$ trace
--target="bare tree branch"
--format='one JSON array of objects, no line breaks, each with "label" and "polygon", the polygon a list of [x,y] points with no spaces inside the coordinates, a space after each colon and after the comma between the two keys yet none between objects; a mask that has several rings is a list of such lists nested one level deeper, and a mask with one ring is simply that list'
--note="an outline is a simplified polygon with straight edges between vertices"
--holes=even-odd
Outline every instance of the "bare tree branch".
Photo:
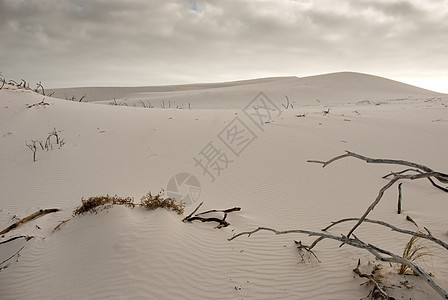
[{"label": "bare tree branch", "polygon": [[[335,240],[354,247],[367,250],[380,260],[383,261],[403,264],[408,266],[416,273],[425,279],[428,284],[445,299],[448,299],[448,293],[436,282],[432,278],[425,270],[413,262],[393,253],[375,246],[371,244],[367,244],[360,240],[355,235],[353,239],[343,235],[337,236],[330,234],[297,229],[293,230],[279,231],[278,230],[266,227],[258,227],[257,229],[250,231],[239,233],[228,239],[230,241],[243,235],[247,235],[249,236],[259,231],[271,231],[278,235],[282,234],[297,233],[306,234],[310,236],[316,236]],[[389,256],[387,258],[383,255]]]},{"label": "bare tree branch", "polygon": [[61,210],[59,209],[42,209],[26,217],[21,219],[3,230],[0,233],[0,235],[2,235],[8,232],[13,229],[17,228],[20,225],[33,219],[46,214],[56,212]]},{"label": "bare tree branch", "polygon": [[371,158],[358,154],[348,151],[345,152],[347,153],[333,158],[327,161],[309,160],[307,162],[314,163],[318,163],[323,165],[322,168],[337,160],[348,157],[352,157],[357,158],[364,161],[368,163],[387,164],[402,165],[421,170],[427,173],[433,173],[433,177],[437,178],[441,182],[448,183],[448,174],[437,172],[435,172],[430,168],[424,165],[419,164],[403,160],[385,159],[381,159]]},{"label": "bare tree branch", "polygon": [[[448,244],[441,240],[436,238],[430,234],[425,234],[418,231],[416,232],[410,230],[402,229],[390,224],[383,221],[367,219],[364,219],[364,222],[372,223],[381,225],[389,228],[393,231],[418,237],[430,240],[435,243],[438,244],[448,250]],[[342,219],[331,223],[330,225],[323,229],[322,230],[322,231],[326,231],[336,225],[344,222],[355,221],[359,221],[359,218],[345,218],[347,219]]]}]

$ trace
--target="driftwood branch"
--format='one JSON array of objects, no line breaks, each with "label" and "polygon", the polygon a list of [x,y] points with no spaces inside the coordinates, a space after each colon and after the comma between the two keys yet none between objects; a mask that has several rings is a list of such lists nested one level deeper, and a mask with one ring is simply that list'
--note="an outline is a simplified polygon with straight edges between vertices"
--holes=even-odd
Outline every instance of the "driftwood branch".
[{"label": "driftwood branch", "polygon": [[380,260],[393,263],[397,263],[406,265],[419,275],[424,278],[429,285],[445,299],[448,299],[448,293],[436,282],[432,278],[425,270],[413,262],[393,253],[375,246],[371,244],[367,244],[360,240],[355,235],[353,239],[343,235],[339,236],[321,232],[316,232],[305,230],[296,229],[294,230],[278,231],[278,230],[266,227],[258,227],[257,229],[250,231],[239,233],[228,239],[230,241],[243,235],[251,236],[253,234],[259,231],[271,231],[278,235],[293,233],[298,233],[335,240],[354,247],[367,250]]},{"label": "driftwood branch", "polygon": [[346,154],[335,157],[327,161],[308,160],[308,162],[322,164],[324,167],[335,161],[348,157],[353,157],[364,161],[368,163],[391,164],[407,166],[416,169],[417,174],[403,174],[406,172],[411,170],[408,169],[398,173],[392,173],[383,177],[393,176],[388,183],[381,188],[376,198],[373,202],[367,209],[359,220],[347,234],[348,237],[361,225],[364,220],[380,201],[384,195],[385,191],[395,184],[398,180],[412,180],[424,178],[428,178],[435,186],[447,192],[448,190],[440,186],[435,184],[431,178],[432,177],[443,183],[448,183],[448,174],[437,172],[426,166],[402,160],[384,159],[378,159],[366,157],[352,152],[346,151]]},{"label": "driftwood branch", "polygon": [[62,226],[63,225],[71,220],[73,218],[69,218],[69,219],[64,220],[59,223],[53,230],[52,233],[53,233],[58,230],[60,230],[60,229]]},{"label": "driftwood branch", "polygon": [[[226,221],[227,215],[227,214],[231,212],[240,211],[241,209],[240,207],[236,207],[228,209],[222,210],[210,210],[196,214],[197,210],[202,206],[203,202],[201,202],[196,208],[196,209],[181,221],[186,222],[191,222],[197,220],[204,222],[216,222],[220,224],[215,228],[220,228],[229,226],[231,224]],[[206,218],[207,217],[202,217],[200,216],[212,212],[219,212],[224,213],[224,214],[222,219],[216,217],[212,217]]]},{"label": "driftwood branch", "polygon": [[28,108],[31,108],[35,106],[42,106],[49,105],[49,103],[45,102],[44,103],[45,97],[42,101],[31,105],[28,105]]},{"label": "driftwood branch", "polygon": [[399,183],[398,188],[398,195],[397,212],[399,214],[401,214],[402,208],[402,183]]},{"label": "driftwood branch", "polygon": [[17,239],[23,238],[27,241],[35,237],[33,236],[16,236],[14,237],[8,239],[8,240],[0,242],[0,245],[8,243],[13,241]]},{"label": "driftwood branch", "polygon": [[[0,242],[0,246],[2,244],[7,244],[5,243],[11,242],[17,239],[22,238],[24,238],[26,242],[27,241],[33,238],[33,236],[18,236],[11,238],[5,241]],[[0,261],[0,266],[4,264],[5,263],[10,260],[18,254],[24,249],[24,246],[23,246],[17,251],[16,251],[13,255],[6,259],[1,262]]]},{"label": "driftwood branch", "polygon": [[210,210],[196,214],[197,216],[213,212],[217,212],[228,213],[236,211],[240,211],[242,209],[239,207],[235,207],[233,208],[232,208],[224,210],[215,210],[217,209]]},{"label": "driftwood branch", "polygon": [[21,219],[3,230],[0,233],[0,235],[2,235],[8,232],[13,229],[17,228],[20,225],[27,222],[32,220],[40,216],[51,213],[60,211],[60,209],[42,209],[26,217]]},{"label": "driftwood branch", "polygon": [[187,222],[189,218],[193,216],[200,207],[202,206],[203,202],[201,202],[191,213],[182,220],[183,222]]},{"label": "driftwood branch", "polygon": [[[424,174],[424,172],[420,170],[416,169],[405,169],[405,170],[398,172],[392,172],[382,177],[386,179],[391,176],[399,175],[403,174],[407,172],[415,172],[420,174]],[[433,186],[445,192],[448,192],[448,188],[446,188],[434,182],[431,177],[427,177],[427,178]]]},{"label": "driftwood branch", "polygon": [[[429,240],[441,246],[447,250],[448,250],[448,243],[445,242],[437,238],[436,238],[427,230],[428,234],[425,234],[419,231],[415,232],[410,230],[402,229],[390,224],[383,221],[367,219],[364,219],[364,222],[370,223],[377,224],[390,228],[393,231],[414,236],[415,236]],[[342,219],[334,222],[330,222],[332,223],[321,231],[326,231],[336,225],[345,222],[355,221],[359,221],[359,218],[345,218],[347,219]]]},{"label": "driftwood branch", "polygon": [[386,164],[390,164],[406,166],[412,168],[418,169],[427,173],[433,173],[433,177],[437,178],[441,182],[448,183],[448,174],[437,172],[435,172],[430,168],[424,165],[419,164],[403,160],[385,159],[381,159],[371,158],[358,154],[348,151],[345,152],[347,153],[333,158],[327,161],[309,160],[307,162],[314,163],[318,163],[324,165],[321,167],[325,167],[335,161],[348,157],[352,157],[357,158],[364,161],[368,163]]},{"label": "driftwood branch", "polygon": [[41,89],[42,93],[42,95],[45,95],[45,91],[43,86],[41,82],[35,84],[38,86],[36,87],[35,92],[38,92],[39,88]]}]

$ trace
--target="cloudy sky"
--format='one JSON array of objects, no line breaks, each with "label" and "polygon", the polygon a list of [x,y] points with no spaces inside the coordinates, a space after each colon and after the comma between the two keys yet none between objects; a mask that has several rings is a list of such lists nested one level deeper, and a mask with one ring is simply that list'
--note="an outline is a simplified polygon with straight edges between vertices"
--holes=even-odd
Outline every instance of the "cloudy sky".
[{"label": "cloudy sky", "polygon": [[448,93],[448,0],[186,0],[92,0],[88,1],[62,0],[0,0],[0,72],[8,79],[24,79],[32,83],[42,81],[45,87],[100,86],[133,86],[225,81],[274,76],[304,76],[343,71],[354,71],[377,75]]}]

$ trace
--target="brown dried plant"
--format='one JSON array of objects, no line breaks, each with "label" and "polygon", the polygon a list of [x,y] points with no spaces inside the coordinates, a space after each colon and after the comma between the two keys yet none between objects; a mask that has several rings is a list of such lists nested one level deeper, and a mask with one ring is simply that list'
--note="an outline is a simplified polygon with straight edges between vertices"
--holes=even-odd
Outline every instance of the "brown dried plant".
[{"label": "brown dried plant", "polygon": [[105,195],[107,196],[100,196],[90,197],[87,199],[81,198],[82,204],[76,208],[73,212],[73,216],[84,214],[88,212],[93,213],[98,213],[98,211],[112,207],[114,205],[123,205],[127,207],[135,207],[135,204],[133,202],[133,198],[129,197],[118,197],[117,195],[113,196]]},{"label": "brown dried plant", "polygon": [[[431,254],[430,250],[419,242],[420,237],[417,235],[422,232],[415,232],[417,233],[413,236],[411,238],[407,243],[404,248],[402,257],[410,261],[415,262],[420,259],[421,259],[425,256],[431,256]],[[411,273],[411,270],[409,266],[402,264],[401,264],[398,269],[398,274],[407,274]]]},{"label": "brown dried plant", "polygon": [[175,199],[171,198],[164,198],[163,196],[164,192],[162,189],[157,195],[153,196],[150,192],[141,198],[140,203],[140,205],[148,210],[153,210],[157,208],[164,208],[168,210],[172,210],[176,212],[180,215],[184,213],[184,209],[185,205],[182,201],[178,202]]}]

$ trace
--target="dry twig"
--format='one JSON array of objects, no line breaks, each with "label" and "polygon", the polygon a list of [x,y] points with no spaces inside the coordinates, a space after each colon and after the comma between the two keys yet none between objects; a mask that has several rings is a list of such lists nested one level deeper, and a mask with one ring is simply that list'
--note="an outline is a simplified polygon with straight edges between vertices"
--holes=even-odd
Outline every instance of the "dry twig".
[{"label": "dry twig", "polygon": [[424,269],[415,263],[404,258],[389,251],[382,249],[371,244],[368,244],[360,240],[355,235],[353,239],[344,235],[338,236],[330,234],[297,229],[293,230],[279,231],[278,230],[266,227],[258,227],[257,229],[250,231],[239,233],[228,239],[230,241],[243,235],[247,235],[249,236],[259,231],[271,231],[278,235],[284,234],[297,233],[305,234],[311,236],[317,236],[326,239],[324,238],[335,240],[354,247],[367,250],[377,258],[382,261],[403,264],[407,266],[420,276],[424,278],[426,283],[430,285],[433,289],[443,297],[443,299],[448,299],[448,293],[436,282],[433,279]]},{"label": "dry twig", "polygon": [[13,229],[17,228],[20,225],[38,217],[43,215],[51,213],[60,211],[60,209],[40,209],[40,210],[24,218],[23,218],[11,225],[0,232],[0,235],[2,235],[8,232]]}]

